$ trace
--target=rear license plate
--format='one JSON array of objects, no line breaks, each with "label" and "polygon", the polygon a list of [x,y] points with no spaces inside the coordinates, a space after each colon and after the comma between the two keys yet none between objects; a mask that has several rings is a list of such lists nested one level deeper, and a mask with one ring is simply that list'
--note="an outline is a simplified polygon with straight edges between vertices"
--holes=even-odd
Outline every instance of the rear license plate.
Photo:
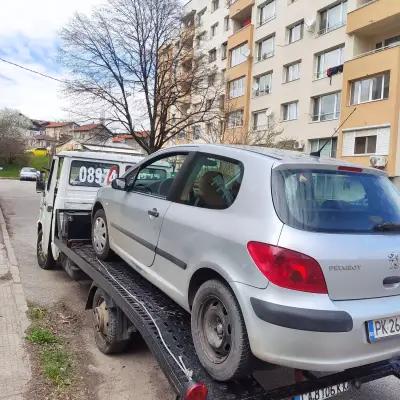
[{"label": "rear license plate", "polygon": [[393,336],[400,335],[400,316],[394,316],[392,317],[386,318],[369,321],[367,323],[368,329],[369,341],[373,343],[381,339]]},{"label": "rear license plate", "polygon": [[350,389],[350,384],[347,382],[335,385],[325,388],[301,395],[296,396],[291,399],[293,400],[323,400],[327,399],[332,398],[346,392]]}]

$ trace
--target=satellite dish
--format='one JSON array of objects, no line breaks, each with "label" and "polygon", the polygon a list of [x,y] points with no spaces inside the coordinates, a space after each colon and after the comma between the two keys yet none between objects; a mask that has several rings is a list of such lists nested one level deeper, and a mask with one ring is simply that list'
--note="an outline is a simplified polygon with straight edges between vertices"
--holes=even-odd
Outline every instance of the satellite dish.
[{"label": "satellite dish", "polygon": [[249,57],[251,53],[250,49],[247,47],[243,50],[242,54],[246,57]]},{"label": "satellite dish", "polygon": [[267,109],[265,113],[267,117],[271,117],[273,113],[274,112],[270,109]]},{"label": "satellite dish", "polygon": [[254,82],[253,87],[254,92],[255,91],[259,90],[259,84],[256,82]]}]

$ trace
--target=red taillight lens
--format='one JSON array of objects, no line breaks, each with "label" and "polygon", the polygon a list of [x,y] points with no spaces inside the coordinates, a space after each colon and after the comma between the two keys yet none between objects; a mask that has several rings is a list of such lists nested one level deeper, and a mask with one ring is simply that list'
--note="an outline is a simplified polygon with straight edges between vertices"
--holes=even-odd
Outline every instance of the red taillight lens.
[{"label": "red taillight lens", "polygon": [[286,288],[306,292],[326,294],[328,293],[324,276],[321,268],[318,262],[312,258],[304,254],[283,248],[258,242],[249,242],[247,246],[249,252],[253,260],[261,272],[274,284]]},{"label": "red taillight lens", "polygon": [[346,166],[339,166],[338,169],[340,171],[350,172],[359,173],[363,172],[363,170],[362,168]]},{"label": "red taillight lens", "polygon": [[206,400],[207,398],[208,390],[205,384],[201,383],[196,383],[191,386],[188,389],[185,395],[184,400]]}]

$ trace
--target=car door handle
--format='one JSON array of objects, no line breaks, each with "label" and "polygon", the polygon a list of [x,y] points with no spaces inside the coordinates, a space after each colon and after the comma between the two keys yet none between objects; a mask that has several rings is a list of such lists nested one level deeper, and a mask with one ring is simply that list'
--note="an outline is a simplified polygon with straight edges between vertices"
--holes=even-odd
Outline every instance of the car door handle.
[{"label": "car door handle", "polygon": [[386,287],[395,286],[399,284],[400,284],[400,276],[390,276],[392,277],[388,277],[383,280],[383,285]]},{"label": "car door handle", "polygon": [[151,209],[153,210],[148,210],[148,215],[150,216],[157,217],[155,218],[159,217],[159,213],[157,209],[155,208]]}]

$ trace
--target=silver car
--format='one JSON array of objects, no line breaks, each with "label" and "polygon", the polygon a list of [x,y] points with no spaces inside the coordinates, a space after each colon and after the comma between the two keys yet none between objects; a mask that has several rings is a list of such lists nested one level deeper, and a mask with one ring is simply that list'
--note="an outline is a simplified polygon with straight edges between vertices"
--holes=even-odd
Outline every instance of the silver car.
[{"label": "silver car", "polygon": [[113,181],[112,187],[100,189],[93,210],[92,243],[99,258],[105,259],[114,252],[191,314],[193,340],[200,361],[215,379],[223,381],[249,374],[257,358],[267,363],[313,371],[338,371],[390,358],[400,354],[400,198],[397,190],[383,172],[332,159],[312,157],[300,153],[261,148],[217,145],[197,145],[169,148],[152,155],[122,177]]},{"label": "silver car", "polygon": [[36,181],[37,179],[38,172],[35,168],[29,167],[23,167],[20,171],[20,175],[19,177],[21,181],[24,180]]}]

